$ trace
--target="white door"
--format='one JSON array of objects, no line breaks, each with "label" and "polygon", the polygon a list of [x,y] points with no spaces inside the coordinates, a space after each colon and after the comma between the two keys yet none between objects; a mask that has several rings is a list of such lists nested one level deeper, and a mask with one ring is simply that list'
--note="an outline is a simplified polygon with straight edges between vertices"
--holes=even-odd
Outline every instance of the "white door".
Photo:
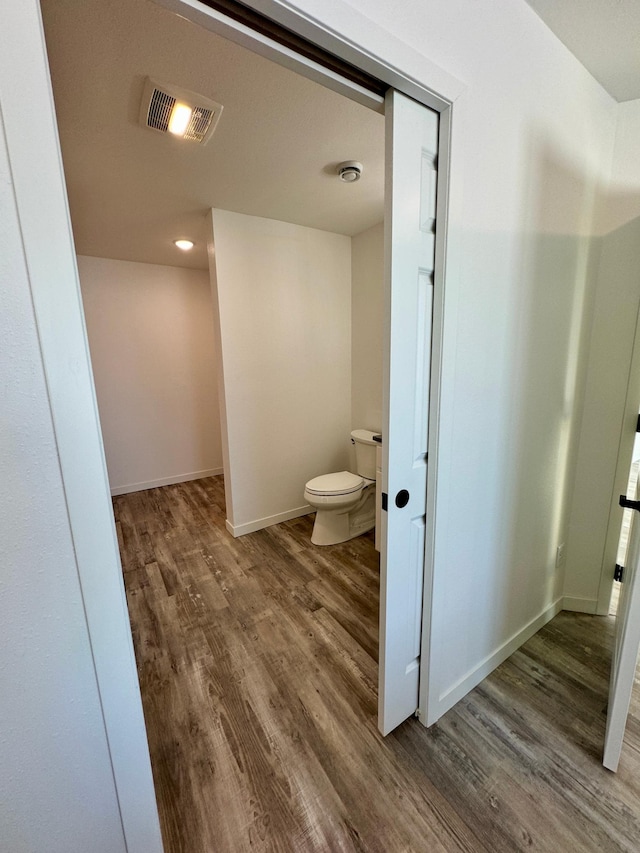
[{"label": "white door", "polygon": [[382,519],[379,688],[379,729],[385,735],[416,711],[418,703],[425,537],[429,403],[437,167],[438,114],[393,90],[386,97],[386,177],[385,244],[388,323],[385,344],[385,390],[383,441],[383,505]]},{"label": "white door", "polygon": [[[640,644],[640,519],[633,511],[629,536],[626,564],[623,576],[616,620],[616,635],[612,661],[611,675],[603,765],[612,771],[616,771],[618,766],[636,670]],[[637,503],[640,495],[640,480],[636,488],[635,500]],[[634,508],[640,511],[640,502]]]}]

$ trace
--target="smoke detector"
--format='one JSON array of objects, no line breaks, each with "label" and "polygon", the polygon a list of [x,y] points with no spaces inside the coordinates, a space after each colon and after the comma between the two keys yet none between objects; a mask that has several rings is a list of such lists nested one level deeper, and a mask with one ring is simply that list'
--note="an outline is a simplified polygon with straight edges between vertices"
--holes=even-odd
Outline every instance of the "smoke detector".
[{"label": "smoke detector", "polygon": [[352,183],[359,180],[363,171],[363,167],[361,163],[356,161],[346,161],[338,165],[337,170],[338,175],[341,180],[346,183]]},{"label": "smoke detector", "polygon": [[144,126],[163,133],[171,133],[181,138],[204,144],[209,140],[216,127],[223,109],[222,105],[209,99],[171,84],[161,83],[146,77],[140,109],[140,123]]}]

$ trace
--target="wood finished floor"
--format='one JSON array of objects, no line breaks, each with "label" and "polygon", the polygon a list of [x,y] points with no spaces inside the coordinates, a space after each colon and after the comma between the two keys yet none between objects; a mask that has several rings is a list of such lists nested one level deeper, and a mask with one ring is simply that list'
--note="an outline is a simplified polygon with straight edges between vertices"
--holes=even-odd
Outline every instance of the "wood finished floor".
[{"label": "wood finished floor", "polygon": [[428,731],[411,719],[384,740],[376,730],[378,562],[371,535],[321,550],[310,545],[311,517],[298,519],[234,540],[225,530],[222,478],[215,477],[114,498],[114,504],[158,802],[166,853],[241,853],[245,851],[369,851],[382,853],[456,851],[640,851],[640,703],[635,695],[619,774],[610,773],[601,767],[612,619],[563,612]]}]

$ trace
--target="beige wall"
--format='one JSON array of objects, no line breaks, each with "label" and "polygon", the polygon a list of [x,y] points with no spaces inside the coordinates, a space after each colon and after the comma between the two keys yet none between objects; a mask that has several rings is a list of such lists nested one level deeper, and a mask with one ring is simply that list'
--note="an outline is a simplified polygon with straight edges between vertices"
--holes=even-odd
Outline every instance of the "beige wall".
[{"label": "beige wall", "polygon": [[112,493],[123,493],[221,472],[222,466],[213,319],[208,273],[202,271],[81,256],[78,260],[86,321],[110,482]]},{"label": "beige wall", "polygon": [[352,238],[352,284],[351,299],[352,321],[351,360],[352,402],[352,427],[380,431],[382,423],[383,339],[384,297],[384,224],[380,223]]},{"label": "beige wall", "polygon": [[348,468],[351,424],[351,241],[348,237],[268,219],[217,210],[212,211],[216,277],[211,278],[219,305],[228,451],[225,467],[228,523],[236,535],[310,511],[303,499],[304,484],[313,476]]}]

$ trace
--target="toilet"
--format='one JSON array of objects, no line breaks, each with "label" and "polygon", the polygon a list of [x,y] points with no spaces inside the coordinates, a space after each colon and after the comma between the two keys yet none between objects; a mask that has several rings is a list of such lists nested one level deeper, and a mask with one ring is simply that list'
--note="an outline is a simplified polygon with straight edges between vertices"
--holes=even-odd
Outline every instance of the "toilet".
[{"label": "toilet", "polygon": [[358,429],[351,432],[351,441],[355,445],[356,463],[356,474],[346,471],[326,474],[312,479],[305,484],[304,500],[317,511],[311,541],[314,545],[328,545],[337,544],[359,536],[374,528],[375,523],[376,451],[377,442],[372,437],[376,434],[366,429]]}]

